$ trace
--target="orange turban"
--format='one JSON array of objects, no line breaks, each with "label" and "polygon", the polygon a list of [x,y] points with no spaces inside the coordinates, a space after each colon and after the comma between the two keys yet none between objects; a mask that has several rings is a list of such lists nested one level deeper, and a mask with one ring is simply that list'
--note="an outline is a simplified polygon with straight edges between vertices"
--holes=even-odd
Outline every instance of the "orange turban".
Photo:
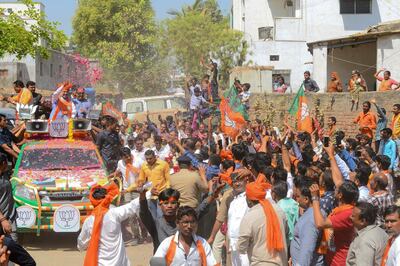
[{"label": "orange turban", "polygon": [[229,150],[221,150],[220,155],[221,159],[226,160],[233,160],[233,156],[231,151]]},{"label": "orange turban", "polygon": [[233,167],[231,167],[224,173],[220,173],[219,175],[220,179],[231,186],[232,185],[232,181],[231,177],[230,177],[233,172]]},{"label": "orange turban", "polygon": [[279,251],[283,250],[284,246],[283,239],[281,231],[279,219],[272,205],[268,199],[265,199],[266,195],[266,190],[272,187],[271,185],[265,181],[265,175],[259,175],[256,181],[251,183],[247,184],[246,189],[246,197],[251,200],[257,201],[262,205],[266,219],[266,244],[267,250],[271,253],[275,251]]},{"label": "orange turban", "polygon": [[119,188],[113,181],[108,187],[104,187],[107,191],[105,198],[97,199],[93,198],[93,194],[94,190],[100,187],[99,185],[92,187],[89,195],[90,201],[94,207],[92,214],[94,216],[94,220],[91,238],[89,244],[86,254],[84,262],[84,266],[98,266],[98,252],[101,233],[102,223],[104,216],[107,212],[111,203],[115,197],[119,192]]}]

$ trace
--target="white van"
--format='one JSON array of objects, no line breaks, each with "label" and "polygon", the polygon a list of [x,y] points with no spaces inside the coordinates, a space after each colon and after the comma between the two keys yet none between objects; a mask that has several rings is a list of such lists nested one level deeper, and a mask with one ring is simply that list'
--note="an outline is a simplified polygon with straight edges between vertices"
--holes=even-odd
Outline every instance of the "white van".
[{"label": "white van", "polygon": [[178,93],[173,95],[155,96],[149,97],[133,98],[123,99],[122,104],[122,111],[128,113],[128,119],[133,120],[144,121],[146,117],[147,112],[152,120],[152,121],[156,121],[159,114],[164,118],[168,115],[173,115],[177,111],[185,112],[187,109],[187,105],[184,94]]}]

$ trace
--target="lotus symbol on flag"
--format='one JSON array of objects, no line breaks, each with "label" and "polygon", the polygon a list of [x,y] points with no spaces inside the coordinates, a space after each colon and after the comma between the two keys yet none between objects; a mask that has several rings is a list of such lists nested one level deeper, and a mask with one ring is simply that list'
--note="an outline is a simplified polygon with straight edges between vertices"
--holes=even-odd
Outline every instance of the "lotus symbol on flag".
[{"label": "lotus symbol on flag", "polygon": [[301,106],[301,120],[304,120],[307,116],[311,115],[309,113],[309,109],[307,103],[305,103],[303,102]]},{"label": "lotus symbol on flag", "polygon": [[234,128],[236,127],[236,123],[232,120],[231,120],[226,112],[225,113],[225,126]]}]

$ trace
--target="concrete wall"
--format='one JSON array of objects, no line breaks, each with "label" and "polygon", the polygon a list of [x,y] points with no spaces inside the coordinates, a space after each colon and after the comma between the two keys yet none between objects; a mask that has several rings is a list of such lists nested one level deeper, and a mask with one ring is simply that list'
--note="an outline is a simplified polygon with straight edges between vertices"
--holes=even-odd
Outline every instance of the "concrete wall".
[{"label": "concrete wall", "polygon": [[[307,94],[306,96],[312,112],[315,112],[315,108],[317,101],[321,102],[319,108],[324,118],[325,124],[329,116],[335,116],[337,119],[337,123],[338,127],[345,131],[347,136],[354,136],[358,133],[357,126],[353,124],[352,120],[362,111],[362,102],[375,98],[378,104],[386,109],[390,122],[392,115],[392,105],[396,103],[400,103],[400,99],[398,96],[398,92],[366,92],[360,94],[360,105],[358,110],[351,111],[351,98],[349,93],[327,93]],[[250,111],[251,118],[255,118],[257,113],[262,113],[258,118],[262,119],[268,116],[268,114],[275,113],[272,124],[282,128],[285,115],[288,115],[288,111],[296,94],[268,94],[266,95],[253,95],[251,99],[251,104],[252,108]],[[254,109],[257,101],[267,105],[271,104],[273,108],[262,110],[261,112]],[[375,107],[372,107],[372,111],[376,113]]]},{"label": "concrete wall", "polygon": [[[295,90],[299,87],[303,79],[302,71],[312,70],[312,66],[306,64],[313,61],[305,42],[335,38],[344,36],[365,30],[369,26],[388,21],[399,19],[400,1],[396,0],[372,0],[372,12],[368,14],[340,14],[339,0],[293,0],[295,7],[284,7],[285,0],[232,0],[232,12],[233,28],[243,31],[244,35],[250,46],[250,50],[253,54],[248,57],[255,65],[265,65],[272,66],[276,69],[290,69],[292,73],[290,81],[291,85]],[[258,40],[258,27],[274,26],[274,40]],[[272,54],[280,56],[280,60],[270,62],[268,57]],[[241,20],[243,13],[245,20]]]},{"label": "concrete wall", "polygon": [[251,83],[251,90],[250,88],[251,93],[265,93],[272,92],[272,70],[260,70],[240,68],[241,69],[233,69],[230,75],[230,84],[233,84],[235,78],[239,79],[243,83]]},{"label": "concrete wall", "polygon": [[392,77],[396,80],[400,80],[400,34],[392,34],[394,35],[380,36],[377,41],[377,61],[376,63],[377,69],[385,68],[391,71]]}]

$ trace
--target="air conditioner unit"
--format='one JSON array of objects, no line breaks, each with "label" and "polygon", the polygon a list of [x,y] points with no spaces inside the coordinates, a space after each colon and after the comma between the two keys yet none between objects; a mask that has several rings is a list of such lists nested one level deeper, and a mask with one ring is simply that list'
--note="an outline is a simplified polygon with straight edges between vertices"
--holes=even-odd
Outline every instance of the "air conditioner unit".
[{"label": "air conditioner unit", "polygon": [[76,131],[87,131],[91,130],[91,121],[87,119],[74,119],[73,122],[73,130]]},{"label": "air conditioner unit", "polygon": [[259,29],[258,27],[259,39],[262,40],[268,40],[266,39],[272,40],[273,38],[273,27],[260,27]]},{"label": "air conditioner unit", "polygon": [[49,129],[48,125],[49,125],[47,120],[29,120],[31,121],[26,121],[26,132],[31,133],[48,133]]},{"label": "air conditioner unit", "polygon": [[286,0],[285,2],[285,6],[290,7],[292,7],[294,4],[292,0]]}]

